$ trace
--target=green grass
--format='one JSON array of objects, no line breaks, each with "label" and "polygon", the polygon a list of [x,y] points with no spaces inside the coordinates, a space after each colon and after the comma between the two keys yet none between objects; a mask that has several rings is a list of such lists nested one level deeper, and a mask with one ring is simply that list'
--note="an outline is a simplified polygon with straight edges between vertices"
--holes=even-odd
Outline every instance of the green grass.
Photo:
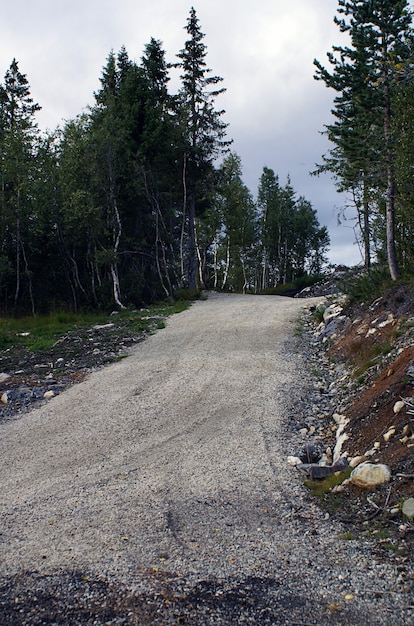
[{"label": "green grass", "polygon": [[[165,327],[165,318],[169,316],[183,311],[190,306],[190,301],[183,300],[169,303],[163,302],[139,311],[125,310],[121,311],[115,316],[99,313],[80,313],[76,314],[65,312],[59,312],[44,316],[16,318],[6,317],[0,318],[0,350],[5,350],[11,348],[20,348],[35,352],[47,351],[66,333],[75,331],[80,335],[93,326],[100,324],[114,323],[131,332],[144,333]],[[120,331],[115,329],[114,334]]]},{"label": "green grass", "polygon": [[338,509],[342,502],[340,495],[332,492],[333,487],[340,484],[349,477],[352,471],[351,466],[342,472],[337,472],[328,476],[322,480],[305,480],[304,483],[305,487],[309,489],[314,497],[318,500],[321,507],[330,513],[334,513]]}]

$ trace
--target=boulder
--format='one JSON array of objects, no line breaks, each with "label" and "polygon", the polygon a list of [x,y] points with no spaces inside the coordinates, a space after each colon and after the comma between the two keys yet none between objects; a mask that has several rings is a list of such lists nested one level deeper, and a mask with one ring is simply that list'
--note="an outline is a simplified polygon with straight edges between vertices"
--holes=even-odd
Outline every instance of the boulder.
[{"label": "boulder", "polygon": [[363,488],[372,488],[389,482],[391,475],[389,467],[383,464],[361,463],[351,472],[350,479],[351,483]]}]

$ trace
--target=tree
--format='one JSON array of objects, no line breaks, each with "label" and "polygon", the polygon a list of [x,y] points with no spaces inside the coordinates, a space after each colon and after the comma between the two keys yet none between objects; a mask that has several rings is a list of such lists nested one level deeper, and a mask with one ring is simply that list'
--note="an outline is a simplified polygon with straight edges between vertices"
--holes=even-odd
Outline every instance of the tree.
[{"label": "tree", "polygon": [[178,95],[178,109],[183,141],[183,154],[184,216],[187,215],[188,229],[188,285],[190,289],[196,289],[196,269],[197,263],[195,221],[197,200],[203,192],[201,188],[207,181],[212,171],[214,159],[226,149],[230,142],[225,140],[227,124],[222,121],[223,110],[217,111],[214,107],[215,98],[225,90],[215,87],[223,80],[219,77],[209,75],[211,71],[206,65],[207,48],[203,41],[204,35],[201,31],[195,9],[191,8],[186,28],[189,37],[184,47],[177,56],[181,61],[176,65],[181,68],[182,86]]},{"label": "tree", "polygon": [[26,244],[30,229],[36,226],[30,218],[32,199],[29,187],[35,165],[35,148],[38,131],[34,117],[40,107],[31,97],[27,77],[20,72],[17,62],[14,58],[6,74],[0,96],[0,144],[2,235],[3,268],[8,274],[13,266],[15,281],[13,302],[16,308],[22,293],[24,278],[26,287],[25,297],[30,301],[33,314],[35,309],[30,268]]},{"label": "tree", "polygon": [[[317,73],[316,78],[324,80],[328,87],[335,89],[340,95],[335,101],[336,107],[333,112],[338,120],[337,126],[328,127],[328,136],[337,145],[332,160],[325,161],[326,167],[338,175],[347,185],[358,177],[363,185],[362,203],[367,213],[367,190],[372,182],[379,189],[384,188],[386,227],[386,244],[388,264],[391,277],[395,281],[399,273],[397,262],[395,228],[395,152],[396,138],[393,132],[393,96],[402,66],[411,59],[413,48],[413,36],[409,6],[407,0],[369,0],[338,0],[338,14],[345,17],[334,19],[342,33],[349,33],[351,47],[333,47],[334,53],[328,53],[328,58],[334,70],[330,73],[316,60]],[[377,153],[381,150],[380,162],[385,182],[382,186],[378,176],[372,177],[373,154]],[[368,228],[368,215],[364,214],[365,228]]]},{"label": "tree", "polygon": [[223,265],[222,288],[230,286],[236,290],[244,292],[253,286],[252,273],[251,269],[253,265],[251,256],[256,237],[256,214],[255,205],[250,192],[242,180],[242,169],[240,157],[234,153],[230,153],[225,159],[220,170],[219,200],[222,219],[221,232],[221,246],[223,253]]},{"label": "tree", "polygon": [[297,197],[289,179],[284,187],[280,187],[279,180],[273,171],[265,166],[259,183],[258,198],[258,206],[260,213],[261,269],[261,277],[260,284],[262,290],[271,287],[275,287],[280,283],[290,282],[307,274],[319,273],[326,261],[325,255],[329,244],[327,229],[319,226],[316,212],[310,203],[303,196]]}]

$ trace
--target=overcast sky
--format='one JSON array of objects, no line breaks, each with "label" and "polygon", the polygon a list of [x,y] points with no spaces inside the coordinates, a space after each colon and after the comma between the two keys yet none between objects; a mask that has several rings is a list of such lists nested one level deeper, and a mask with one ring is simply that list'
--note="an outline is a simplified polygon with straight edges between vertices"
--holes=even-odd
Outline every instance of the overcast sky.
[{"label": "overcast sky", "polygon": [[349,209],[347,221],[338,227],[337,216],[347,199],[338,195],[329,176],[313,177],[308,176],[330,145],[320,132],[331,119],[330,114],[334,93],[313,79],[315,57],[325,64],[327,51],[344,40],[333,20],[338,4],[336,0],[173,0],[24,0],[17,6],[12,2],[3,2],[0,24],[0,76],[1,80],[14,57],[18,61],[20,71],[27,75],[34,100],[43,107],[37,118],[41,129],[52,129],[82,112],[93,100],[93,92],[98,89],[103,66],[111,49],[117,52],[124,44],[131,59],[140,62],[144,47],[153,37],[162,41],[169,62],[176,61],[176,55],[184,46],[188,34],[184,31],[191,6],[195,7],[208,51],[207,63],[215,75],[221,76],[227,92],[217,99],[216,106],[226,110],[225,121],[229,123],[228,135],[235,141],[232,148],[242,159],[244,181],[255,196],[263,166],[273,169],[284,186],[289,174],[295,191],[309,200],[317,211],[320,224],[328,227],[331,239],[330,259],[332,263],[354,264],[361,261],[360,251],[354,243],[354,213]]}]

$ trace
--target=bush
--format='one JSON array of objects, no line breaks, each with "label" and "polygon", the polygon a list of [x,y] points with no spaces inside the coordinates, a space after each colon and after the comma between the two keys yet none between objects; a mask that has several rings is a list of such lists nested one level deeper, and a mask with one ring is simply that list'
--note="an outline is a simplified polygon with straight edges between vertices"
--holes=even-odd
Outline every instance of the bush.
[{"label": "bush", "polygon": [[174,293],[174,299],[178,301],[192,301],[201,299],[202,295],[202,290],[197,289],[180,288],[182,289],[177,289]]}]

